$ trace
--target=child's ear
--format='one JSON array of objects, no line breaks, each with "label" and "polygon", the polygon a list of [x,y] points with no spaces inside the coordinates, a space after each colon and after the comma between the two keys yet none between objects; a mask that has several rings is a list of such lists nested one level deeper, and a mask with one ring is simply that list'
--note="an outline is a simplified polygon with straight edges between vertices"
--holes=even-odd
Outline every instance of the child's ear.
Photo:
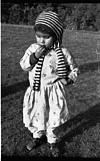
[{"label": "child's ear", "polygon": [[54,42],[54,49],[57,48],[57,42],[58,41]]},{"label": "child's ear", "polygon": [[57,43],[57,46],[59,49],[60,45],[59,40]]},{"label": "child's ear", "polygon": [[59,48],[60,46],[60,42],[57,40],[54,44],[54,48]]}]

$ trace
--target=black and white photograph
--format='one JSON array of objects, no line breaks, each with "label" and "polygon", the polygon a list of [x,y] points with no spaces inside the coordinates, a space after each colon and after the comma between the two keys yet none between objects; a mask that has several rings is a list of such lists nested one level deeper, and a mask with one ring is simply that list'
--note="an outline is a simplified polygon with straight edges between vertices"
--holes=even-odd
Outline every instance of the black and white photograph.
[{"label": "black and white photograph", "polygon": [[73,158],[100,158],[100,3],[66,3],[57,3],[49,2],[47,3],[37,2],[33,0],[31,3],[17,3],[17,1],[11,3],[10,1],[6,2],[1,1],[1,159],[8,159],[13,160],[16,158],[20,159],[25,158],[34,160],[36,158],[66,158],[64,159]]}]

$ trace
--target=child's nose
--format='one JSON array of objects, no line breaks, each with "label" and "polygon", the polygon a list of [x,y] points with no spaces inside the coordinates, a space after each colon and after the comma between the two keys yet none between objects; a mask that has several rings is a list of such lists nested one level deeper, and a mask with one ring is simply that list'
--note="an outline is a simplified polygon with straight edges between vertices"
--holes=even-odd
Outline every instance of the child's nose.
[{"label": "child's nose", "polygon": [[43,37],[41,37],[40,42],[43,43],[45,42]]}]

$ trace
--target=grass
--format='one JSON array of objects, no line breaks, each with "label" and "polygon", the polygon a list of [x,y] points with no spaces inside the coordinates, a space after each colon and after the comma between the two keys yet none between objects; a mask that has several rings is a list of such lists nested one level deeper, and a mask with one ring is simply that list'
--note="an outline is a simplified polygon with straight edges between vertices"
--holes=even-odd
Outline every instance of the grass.
[{"label": "grass", "polygon": [[[64,34],[63,41],[64,46],[68,48],[72,53],[75,58],[78,65],[80,69],[80,74],[76,83],[72,86],[68,86],[67,90],[68,106],[71,119],[63,125],[55,130],[55,132],[59,137],[59,143],[60,153],[62,157],[84,157],[82,158],[91,157],[100,157],[100,75],[99,77],[100,71],[99,69],[100,65],[100,61],[97,56],[96,52],[97,46],[100,42],[100,34],[95,32],[69,31],[66,30]],[[22,113],[23,107],[22,108],[23,99],[25,91],[29,84],[28,81],[28,74],[25,72],[23,72],[19,64],[20,59],[29,45],[34,42],[34,33],[32,28],[25,27],[21,26],[21,27],[10,25],[5,25],[1,24],[1,48],[2,52],[1,57],[1,98],[1,133],[1,152],[2,156],[16,156],[22,157],[31,156],[38,157],[36,156],[49,157],[50,155],[49,148],[47,144],[45,144],[32,151],[28,154],[24,151],[24,147],[31,138],[30,132],[24,127],[23,122],[23,117]]]}]

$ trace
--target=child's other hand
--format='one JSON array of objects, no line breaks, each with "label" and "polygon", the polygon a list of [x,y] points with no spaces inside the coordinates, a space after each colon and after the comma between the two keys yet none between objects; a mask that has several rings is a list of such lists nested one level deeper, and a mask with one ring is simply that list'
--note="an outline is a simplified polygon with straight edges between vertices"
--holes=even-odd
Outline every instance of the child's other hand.
[{"label": "child's other hand", "polygon": [[39,46],[36,51],[35,54],[36,57],[38,58],[43,55],[43,54],[46,50],[46,47],[43,45],[39,45]]},{"label": "child's other hand", "polygon": [[67,85],[67,81],[64,79],[59,80],[65,85]]},{"label": "child's other hand", "polygon": [[65,79],[61,79],[61,82],[65,85],[69,85],[74,83],[72,79],[68,78],[67,80]]}]

